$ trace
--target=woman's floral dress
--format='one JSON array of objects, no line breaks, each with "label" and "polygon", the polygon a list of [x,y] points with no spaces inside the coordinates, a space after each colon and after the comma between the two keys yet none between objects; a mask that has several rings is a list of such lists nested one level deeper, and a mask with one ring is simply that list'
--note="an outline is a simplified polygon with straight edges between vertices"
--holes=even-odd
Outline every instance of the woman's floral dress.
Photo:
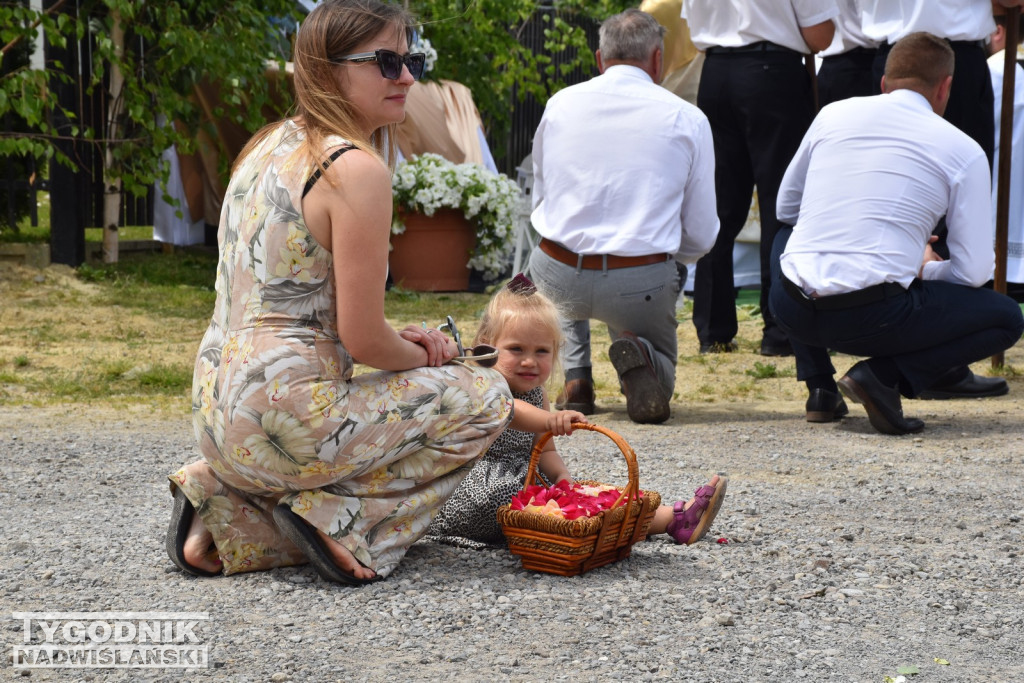
[{"label": "woman's floral dress", "polygon": [[[193,425],[203,459],[183,467],[168,478],[185,493],[212,534],[226,574],[303,563],[306,559],[275,527],[271,513],[275,504],[287,504],[313,526],[336,539],[379,576],[391,574],[411,544],[422,536],[440,507],[512,417],[512,398],[504,379],[494,370],[456,365],[353,376],[353,360],[341,344],[337,330],[332,256],[307,231],[299,208],[308,170],[299,149],[304,135],[293,121],[285,121],[244,159],[231,178],[221,216],[215,310],[196,360],[192,396]],[[346,145],[345,140],[331,138],[329,148]]]}]

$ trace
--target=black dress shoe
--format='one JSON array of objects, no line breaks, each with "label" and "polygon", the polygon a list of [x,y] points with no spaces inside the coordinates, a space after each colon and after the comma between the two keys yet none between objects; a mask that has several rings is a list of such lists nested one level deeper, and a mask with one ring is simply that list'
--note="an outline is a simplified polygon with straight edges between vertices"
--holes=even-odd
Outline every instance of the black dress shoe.
[{"label": "black dress shoe", "polygon": [[563,390],[557,397],[555,406],[556,410],[574,410],[589,416],[595,412],[595,395],[593,385],[590,380],[581,378],[566,381]]},{"label": "black dress shoe", "polygon": [[763,340],[760,347],[760,356],[776,357],[793,356],[793,351],[792,346],[788,340],[780,342],[772,342],[767,340]]},{"label": "black dress shoe", "polygon": [[976,398],[1002,396],[1008,393],[1009,387],[1005,379],[1000,377],[987,377],[979,376],[969,371],[964,378],[954,382],[945,382],[940,378],[939,383],[920,393],[916,398],[928,400],[942,400],[962,398]]},{"label": "black dress shoe", "polygon": [[896,388],[884,385],[865,362],[861,361],[854,365],[843,378],[838,381],[838,385],[843,394],[854,402],[864,405],[870,422],[875,429],[881,433],[897,435],[919,432],[925,427],[923,421],[915,418],[905,418],[903,414],[900,395]]},{"label": "black dress shoe", "polygon": [[849,411],[847,405],[839,393],[819,388],[811,391],[805,406],[806,412],[806,421],[814,423],[825,423],[835,421],[847,415]]},{"label": "black dress shoe", "polygon": [[699,350],[699,354],[718,353],[730,353],[738,350],[738,345],[733,341],[727,342],[715,342],[701,343]]},{"label": "black dress shoe", "polygon": [[612,343],[608,350],[609,357],[618,375],[627,404],[627,413],[632,421],[645,424],[655,424],[665,422],[670,416],[670,406],[669,399],[658,378],[646,348],[636,335],[630,332],[623,332],[621,336]]}]

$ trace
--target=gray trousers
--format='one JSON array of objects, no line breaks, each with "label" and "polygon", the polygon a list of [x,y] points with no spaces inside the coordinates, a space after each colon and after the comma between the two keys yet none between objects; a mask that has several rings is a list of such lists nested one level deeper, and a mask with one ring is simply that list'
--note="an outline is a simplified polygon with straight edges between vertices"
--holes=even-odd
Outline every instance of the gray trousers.
[{"label": "gray trousers", "polygon": [[673,394],[677,356],[677,344],[675,306],[682,284],[674,261],[634,267],[605,270],[579,269],[559,262],[535,247],[530,257],[529,272],[538,289],[557,304],[564,318],[563,331],[565,338],[562,360],[565,371],[592,366],[590,347],[590,318],[606,323],[613,341],[625,330],[638,335],[650,353],[659,381],[669,397]]}]

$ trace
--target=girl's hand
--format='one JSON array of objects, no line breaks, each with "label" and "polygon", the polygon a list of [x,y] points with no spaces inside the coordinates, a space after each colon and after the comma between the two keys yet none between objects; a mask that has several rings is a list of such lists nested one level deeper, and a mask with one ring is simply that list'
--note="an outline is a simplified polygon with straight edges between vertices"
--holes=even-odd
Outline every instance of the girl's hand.
[{"label": "girl's hand", "polygon": [[458,350],[454,341],[439,330],[429,328],[425,329],[412,325],[408,325],[399,332],[399,336],[408,341],[418,344],[426,350],[427,358],[426,367],[438,367],[443,365],[456,355]]},{"label": "girl's hand", "polygon": [[550,414],[547,420],[547,431],[551,432],[556,436],[570,435],[573,431],[572,426],[575,423],[587,423],[588,421],[584,414],[580,412],[571,410],[562,410]]}]

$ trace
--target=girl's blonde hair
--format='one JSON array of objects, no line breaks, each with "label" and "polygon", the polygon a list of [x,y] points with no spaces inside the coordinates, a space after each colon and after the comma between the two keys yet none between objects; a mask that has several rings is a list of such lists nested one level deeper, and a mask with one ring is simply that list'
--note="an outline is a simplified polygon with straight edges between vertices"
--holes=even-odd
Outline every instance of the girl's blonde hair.
[{"label": "girl's blonde hair", "polygon": [[[373,0],[326,0],[319,3],[303,22],[296,36],[293,54],[294,72],[295,114],[302,119],[305,135],[304,147],[310,171],[327,156],[324,146],[325,138],[334,135],[344,138],[393,167],[397,156],[396,123],[377,129],[368,139],[359,131],[358,113],[351,101],[342,91],[336,71],[338,66],[330,60],[355,52],[356,47],[390,28],[411,38],[413,24],[410,15],[399,5]],[[252,137],[235,161],[235,167],[280,123],[275,122],[264,127]]]},{"label": "girl's blonde hair", "polygon": [[563,317],[554,302],[536,289],[534,285],[520,274],[511,282],[497,291],[487,305],[473,344],[495,344],[501,337],[502,333],[512,325],[527,322],[540,325],[549,333],[553,343],[554,359],[552,377],[557,373],[560,353],[564,340],[561,324]]}]

